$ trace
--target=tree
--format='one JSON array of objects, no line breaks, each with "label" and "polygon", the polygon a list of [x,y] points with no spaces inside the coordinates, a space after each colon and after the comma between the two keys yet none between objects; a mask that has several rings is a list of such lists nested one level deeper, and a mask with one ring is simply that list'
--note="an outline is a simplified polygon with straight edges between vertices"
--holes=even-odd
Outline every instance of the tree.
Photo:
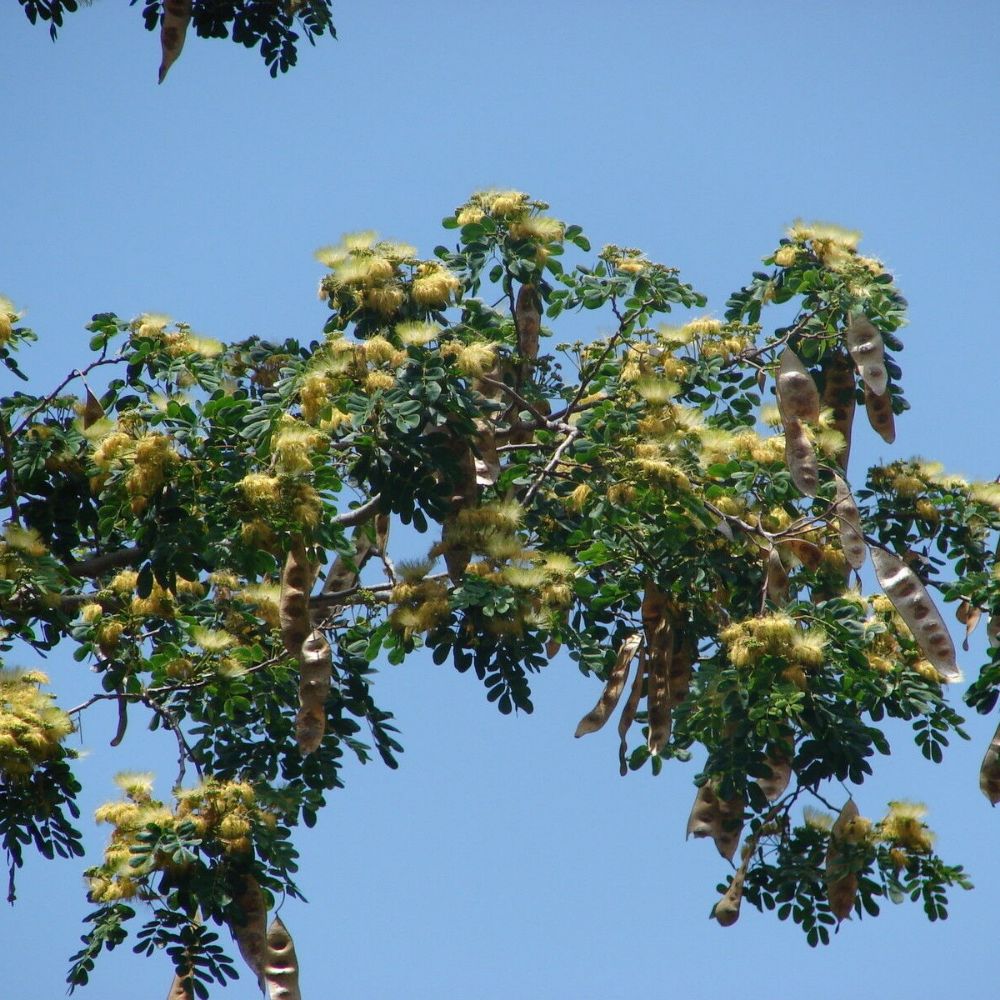
[{"label": "tree", "polygon": [[[331,0],[142,0],[142,18],[148,32],[160,28],[162,56],[158,79],[162,83],[170,67],[180,54],[189,25],[201,38],[227,38],[248,48],[258,47],[272,78],[289,70],[297,61],[300,33],[314,46],[316,38],[326,34],[335,38]],[[65,15],[79,12],[81,0],[18,0],[31,23],[48,23],[51,37],[55,41]],[[130,5],[135,7],[139,0],[130,0]],[[90,0],[82,0],[83,6],[89,6]]]},{"label": "tree", "polygon": [[[150,775],[122,773],[122,798],[97,811],[112,830],[103,863],[86,871],[95,909],[69,975],[70,987],[85,984],[99,954],[120,944],[138,919],[137,952],[166,946],[176,968],[175,996],[200,995],[237,974],[213,927],[227,926],[260,983],[295,990],[295,957],[286,928],[266,916],[279,893],[296,894],[294,827],[316,823],[348,752],[397,767],[395,727],[375,698],[373,662],[401,663],[420,649],[477,677],[500,713],[532,712],[530,680],[561,647],[604,687],[575,735],[600,730],[618,709],[621,774],[706,752],[687,832],[711,839],[734,870],[717,889],[716,920],[734,924],[742,901],[795,922],[815,946],[845,917],[877,916],[881,900],[919,899],[931,921],[947,916],[947,888],[970,886],[962,868],[938,857],[920,805],[895,801],[882,817],[863,818],[842,783],[862,784],[889,745],[883,721],[905,719],[923,756],[936,763],[963,722],[942,693],[959,676],[952,640],[935,602],[954,605],[968,636],[985,614],[992,645],[1000,623],[1000,484],[970,484],[925,461],[893,461],[849,482],[848,461],[857,406],[887,443],[906,408],[897,356],[906,303],[883,264],[858,252],[858,235],[829,225],[796,223],[726,306],[724,318],[663,323],[674,307],[701,309],[707,302],[673,270],[617,245],[593,255],[584,233],[520,191],[479,191],[442,222],[456,242],[423,260],[412,247],[360,232],[318,252],[330,317],[317,340],[210,342],[165,316],[97,314],[89,326],[93,359],[44,396],[21,392],[0,398],[5,529],[0,561],[3,648],[22,656],[68,642],[98,673],[101,689],[68,712],[56,707],[37,669],[0,674],[0,831],[13,881],[28,843],[47,856],[81,854],[69,732],[91,705],[112,700],[119,710],[114,746],[137,716],[177,745],[178,767],[170,802],[153,798]],[[558,321],[590,311],[614,327],[610,336],[540,348]],[[1000,693],[1000,659],[994,647],[965,700],[975,711],[991,712]],[[5,302],[0,347],[7,368],[24,378],[14,353],[36,338]],[[992,802],[1000,800],[1000,736],[983,760],[980,785]],[[864,594],[860,575],[869,555],[882,593]],[[400,545],[427,557],[399,560]]]}]

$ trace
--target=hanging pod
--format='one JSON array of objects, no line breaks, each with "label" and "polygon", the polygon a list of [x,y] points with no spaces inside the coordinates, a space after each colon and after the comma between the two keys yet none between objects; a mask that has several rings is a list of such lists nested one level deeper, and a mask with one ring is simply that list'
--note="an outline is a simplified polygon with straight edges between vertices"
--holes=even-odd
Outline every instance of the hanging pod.
[{"label": "hanging pod", "polygon": [[538,356],[541,316],[541,300],[534,286],[527,284],[521,286],[518,292],[515,305],[514,315],[517,334],[517,348],[523,362],[531,362]]},{"label": "hanging pod", "polygon": [[872,556],[879,583],[901,617],[912,633],[920,649],[946,682],[957,682],[963,678],[956,661],[956,651],[944,620],[915,572],[899,557],[881,548],[872,547]]},{"label": "hanging pod", "polygon": [[297,745],[302,755],[308,755],[319,748],[325,731],[326,713],[326,701],[331,688],[332,666],[332,654],[330,646],[323,634],[318,630],[314,630],[303,643],[300,658],[299,708],[295,728]]},{"label": "hanging pod", "polygon": [[849,486],[843,478],[835,474],[834,477],[836,490],[834,507],[842,546],[848,564],[856,571],[865,563],[867,548],[861,529],[861,521],[860,514]]},{"label": "hanging pod", "polygon": [[[185,982],[180,976],[175,974],[168,992],[166,1000],[195,1000],[193,989],[189,989]],[[190,978],[187,982],[191,982]]]},{"label": "hanging pod", "polygon": [[815,421],[819,419],[820,405],[819,394],[814,380],[796,353],[790,348],[786,347],[782,354],[776,379],[778,406],[783,422],[793,419]]},{"label": "hanging pod", "polygon": [[714,783],[710,780],[698,789],[687,827],[687,836],[693,836],[697,838],[712,838],[721,856],[731,861],[735,855],[742,832],[743,820],[743,800],[738,796],[726,801],[720,798]]},{"label": "hanging pod", "polygon": [[866,383],[865,388],[865,401],[867,416],[872,427],[887,443],[892,444],[895,439],[895,427],[890,394],[887,392],[881,395],[874,393]]},{"label": "hanging pod", "polygon": [[293,940],[287,929],[279,917],[275,916],[267,930],[267,955],[264,971],[264,976],[268,993],[268,1000],[302,1000],[299,984],[299,969]]},{"label": "hanging pod", "polygon": [[971,635],[977,627],[982,615],[981,609],[973,605],[967,600],[962,600],[956,610],[956,617],[959,622],[965,626],[965,634],[962,645],[964,651],[969,652],[969,640]]},{"label": "hanging pod", "polygon": [[647,686],[648,748],[653,755],[659,753],[669,740],[671,728],[671,706],[669,681],[674,641],[669,603],[666,596],[652,581],[648,581],[645,588],[641,611],[643,625],[646,656]]},{"label": "hanging pod", "polygon": [[161,30],[161,62],[158,75],[158,82],[162,84],[169,69],[180,55],[184,44],[187,29],[191,18],[192,4],[191,0],[164,0]]},{"label": "hanging pod", "polygon": [[640,645],[637,670],[629,694],[618,723],[620,775],[624,777],[628,773],[627,752],[627,734],[635,718],[641,698],[646,671],[647,658],[645,649]]},{"label": "hanging pod", "polygon": [[617,657],[602,694],[594,708],[581,719],[574,734],[577,738],[600,730],[605,724],[617,705],[628,677],[630,666],[641,641],[640,634],[634,633],[625,637],[619,647]]},{"label": "hanging pod", "polygon": [[718,902],[714,906],[711,916],[723,927],[729,927],[736,923],[739,917],[746,872],[745,862],[735,873],[729,886]]},{"label": "hanging pod", "polygon": [[279,603],[279,617],[282,639],[288,654],[299,657],[304,642],[312,630],[308,602],[315,576],[316,567],[309,561],[305,547],[300,537],[295,537],[287,555],[282,575]]},{"label": "hanging pod", "polygon": [[816,495],[818,480],[818,464],[812,445],[807,436],[804,428],[798,419],[790,417],[784,424],[785,450],[785,460],[790,472],[794,484],[804,495],[812,497]]},{"label": "hanging pod", "polygon": [[839,923],[848,917],[853,909],[858,889],[858,877],[856,873],[846,868],[846,863],[840,846],[850,842],[849,835],[854,820],[860,815],[854,799],[849,799],[842,809],[832,828],[826,861],[826,873],[825,877],[828,901],[832,912]]},{"label": "hanging pod", "polygon": [[242,886],[233,896],[233,901],[242,912],[242,918],[230,920],[229,927],[241,954],[249,967],[255,974],[262,992],[265,988],[264,969],[267,946],[266,935],[266,907],[262,891],[258,882],[253,876],[248,874],[242,877]]},{"label": "hanging pod", "polygon": [[773,751],[765,757],[764,763],[769,768],[771,773],[769,777],[759,777],[755,780],[769,802],[774,802],[783,795],[789,784],[792,770],[789,760],[777,751]]},{"label": "hanging pod", "polygon": [[984,794],[994,806],[1000,801],[1000,725],[998,725],[981,764],[979,779],[980,788]]},{"label": "hanging pod", "polygon": [[882,335],[864,314],[858,313],[853,316],[845,332],[845,338],[849,352],[859,374],[866,386],[877,396],[885,396],[888,383],[888,376],[884,361],[884,347]]},{"label": "hanging pod", "polygon": [[846,471],[850,452],[853,423],[856,406],[856,389],[854,369],[850,358],[838,349],[826,354],[823,359],[824,387],[822,395],[822,406],[832,412],[832,427],[840,433],[844,439],[844,445],[835,457],[842,470]]},{"label": "hanging pod", "polygon": [[787,601],[789,581],[788,575],[777,548],[772,547],[768,552],[766,563],[765,587],[768,599],[776,604],[783,604]]}]

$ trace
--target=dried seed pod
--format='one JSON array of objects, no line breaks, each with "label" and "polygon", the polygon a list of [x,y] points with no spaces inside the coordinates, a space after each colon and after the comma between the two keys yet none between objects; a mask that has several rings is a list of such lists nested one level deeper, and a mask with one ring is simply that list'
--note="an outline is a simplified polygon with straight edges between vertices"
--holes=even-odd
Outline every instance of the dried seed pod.
[{"label": "dried seed pod", "polygon": [[823,557],[821,548],[817,545],[804,539],[796,538],[789,538],[780,540],[778,547],[784,561],[784,553],[789,553],[810,571],[814,571],[819,568]]},{"label": "dried seed pod", "polygon": [[520,287],[516,300],[514,314],[517,336],[518,352],[522,359],[530,362],[538,356],[541,314],[541,300],[534,286],[526,284]]},{"label": "dried seed pod", "polygon": [[314,581],[316,568],[309,560],[302,539],[296,537],[287,555],[281,581],[281,590],[279,602],[279,620],[284,645],[290,655],[299,656],[304,642],[312,630],[309,612],[309,595]]},{"label": "dried seed pod", "polygon": [[957,682],[963,678],[956,661],[956,652],[950,635],[943,619],[917,575],[897,556],[881,548],[872,548],[872,556],[879,583],[903,620],[909,628],[923,653],[946,682]]},{"label": "dried seed pod", "polygon": [[82,415],[82,421],[84,429],[88,428],[105,416],[105,411],[99,400],[87,386],[86,393],[86,399]]},{"label": "dried seed pod", "polygon": [[275,916],[267,930],[267,956],[264,973],[269,1000],[302,1000],[299,984],[299,969],[293,940],[280,918]]},{"label": "dried seed pod", "polygon": [[711,916],[723,927],[729,927],[736,923],[739,917],[746,871],[745,867],[741,865],[733,877],[728,889],[714,906]]},{"label": "dried seed pod", "polygon": [[500,460],[496,440],[496,436],[491,424],[479,419],[476,423],[477,429],[476,446],[474,460],[476,483],[478,487],[495,485],[500,472]]},{"label": "dried seed pod", "polygon": [[865,385],[877,396],[885,395],[888,382],[888,377],[884,361],[884,346],[881,334],[864,314],[858,313],[853,316],[845,332],[845,338],[849,352]]},{"label": "dried seed pod", "polygon": [[180,976],[175,974],[170,987],[166,1000],[195,1000],[193,989],[188,987],[191,982],[190,978],[185,981]]},{"label": "dried seed pod", "polygon": [[777,378],[778,405],[783,424],[792,419],[813,421],[818,420],[820,410],[819,393],[812,377],[796,353],[790,348],[786,347],[781,356]]},{"label": "dried seed pod", "polygon": [[989,648],[994,648],[1000,645],[1000,615],[991,615],[988,619],[986,633]]},{"label": "dried seed pod", "polygon": [[732,861],[739,843],[743,824],[743,800],[738,796],[729,800],[720,799],[713,781],[708,781],[699,788],[688,822],[687,835],[698,838],[711,837],[721,855],[728,860]]},{"label": "dried seed pod", "polygon": [[742,835],[744,811],[744,804],[742,796],[737,796],[731,799],[718,799],[721,818],[721,828],[714,840],[719,853],[728,860],[732,861],[736,853]]},{"label": "dried seed pod", "polygon": [[649,728],[647,744],[652,754],[659,753],[669,740],[671,725],[671,709],[669,680],[674,642],[669,602],[665,594],[651,581],[647,581],[641,608],[641,615],[643,623],[647,671],[647,711]]},{"label": "dried seed pod", "polygon": [[624,777],[628,773],[627,756],[627,733],[635,718],[641,698],[646,670],[646,658],[645,651],[640,645],[637,669],[628,698],[621,714],[618,725],[620,774]]},{"label": "dried seed pod", "polygon": [[1000,725],[998,725],[981,764],[979,779],[980,788],[984,794],[994,806],[1000,801]]},{"label": "dried seed pod", "polygon": [[326,701],[331,687],[332,665],[332,653],[328,642],[319,630],[313,630],[303,643],[300,656],[299,708],[296,719],[296,740],[300,753],[304,756],[314,752],[320,745],[325,731],[326,713]]},{"label": "dried seed pod", "polygon": [[842,449],[835,457],[842,470],[846,470],[849,458],[853,423],[856,406],[856,393],[854,369],[849,357],[839,350],[826,353],[823,360],[824,386],[822,397],[822,406],[832,411],[832,427],[842,435],[845,443]]},{"label": "dried seed pod", "polygon": [[161,28],[161,50],[162,58],[157,81],[162,84],[168,71],[179,56],[183,47],[186,33],[191,17],[192,0],[165,0]]},{"label": "dried seed pod", "polygon": [[856,873],[845,869],[845,863],[840,846],[849,840],[849,832],[853,823],[859,817],[859,811],[853,799],[849,799],[842,809],[832,828],[826,863],[826,881],[827,895],[831,910],[839,922],[847,918],[853,909],[858,889],[858,878]]},{"label": "dried seed pod", "polygon": [[695,654],[693,643],[686,636],[675,629],[674,645],[669,668],[669,687],[670,703],[673,708],[685,702],[689,691]]},{"label": "dried seed pod", "polygon": [[758,777],[756,781],[769,802],[775,802],[785,791],[790,781],[791,773],[791,764],[785,756],[773,750],[764,760],[771,772],[770,778]]},{"label": "dried seed pod", "polygon": [[370,533],[370,524],[359,524],[353,533],[354,553],[350,562],[339,554],[325,579],[322,591],[324,595],[350,590],[357,586],[360,572],[376,550],[376,543]]},{"label": "dried seed pod", "polygon": [[629,634],[622,642],[619,648],[616,660],[599,701],[591,711],[581,719],[575,732],[576,737],[595,732],[602,728],[616,707],[627,679],[631,663],[639,646],[640,638],[639,634]]},{"label": "dried seed pod", "polygon": [[967,600],[963,600],[956,610],[956,618],[960,623],[965,625],[965,634],[962,645],[964,651],[969,652],[969,640],[971,635],[977,627],[982,615],[981,609],[972,605]]},{"label": "dried seed pod", "polygon": [[865,563],[867,548],[861,529],[860,514],[849,486],[843,478],[835,474],[836,498],[834,508],[839,529],[841,544],[848,564],[856,570]]},{"label": "dried seed pod", "polygon": [[818,482],[818,464],[812,445],[798,419],[790,418],[784,423],[785,439],[785,460],[790,472],[794,484],[806,496],[815,496]]},{"label": "dried seed pod", "polygon": [[772,547],[768,553],[766,567],[765,589],[769,600],[777,604],[784,604],[788,597],[789,577],[777,549]]},{"label": "dried seed pod", "polygon": [[869,421],[872,427],[887,443],[892,444],[895,439],[895,433],[894,418],[891,403],[891,398],[888,392],[883,395],[875,394],[866,383],[865,388],[865,404]]},{"label": "dried seed pod", "polygon": [[242,883],[233,894],[233,901],[241,912],[241,916],[230,920],[229,927],[242,956],[251,970],[256,975],[261,991],[265,988],[264,971],[267,948],[266,933],[266,905],[259,883],[252,875],[244,875],[242,879]]}]

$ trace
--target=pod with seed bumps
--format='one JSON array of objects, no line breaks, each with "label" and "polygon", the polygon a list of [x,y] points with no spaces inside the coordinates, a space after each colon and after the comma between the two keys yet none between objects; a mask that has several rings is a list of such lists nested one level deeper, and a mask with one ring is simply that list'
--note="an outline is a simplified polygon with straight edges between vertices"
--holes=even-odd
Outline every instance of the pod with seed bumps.
[{"label": "pod with seed bumps", "polygon": [[869,422],[874,430],[881,436],[886,443],[892,444],[895,439],[895,428],[890,396],[888,392],[882,395],[877,394],[872,391],[870,386],[865,384],[865,404]]},{"label": "pod with seed bumps", "polygon": [[784,756],[772,751],[765,759],[765,763],[771,772],[770,778],[758,777],[756,780],[768,801],[773,803],[784,793],[790,781],[791,773],[791,766],[789,760]]},{"label": "pod with seed bumps", "polygon": [[169,69],[180,55],[184,44],[186,32],[191,18],[192,8],[192,0],[165,0],[161,28],[161,50],[162,56],[157,82],[162,83]]},{"label": "pod with seed bumps", "polygon": [[262,993],[265,987],[264,972],[267,948],[266,933],[266,905],[260,885],[252,875],[244,875],[238,889],[233,896],[233,901],[241,912],[241,916],[229,921],[230,930],[242,956],[257,978]]},{"label": "pod with seed bumps", "polygon": [[579,723],[575,732],[576,738],[600,730],[605,724],[617,705],[627,679],[630,666],[641,641],[638,634],[627,635],[620,645],[617,657],[603,692],[597,704]]},{"label": "pod with seed bumps", "polygon": [[279,917],[275,916],[267,930],[267,956],[264,973],[269,1000],[301,1000],[299,981],[299,969],[293,940],[287,929]]},{"label": "pod with seed bumps", "polygon": [[187,986],[191,982],[190,978],[186,980],[175,974],[170,987],[166,1000],[194,1000],[194,992]]},{"label": "pod with seed bumps", "polygon": [[901,558],[883,549],[872,547],[872,556],[878,580],[884,591],[911,632],[923,653],[946,682],[956,682],[962,680],[962,674],[957,664],[955,648],[943,618],[916,574]]},{"label": "pod with seed bumps", "polygon": [[739,917],[746,871],[745,867],[741,865],[733,877],[729,887],[714,907],[711,916],[723,927],[729,927],[736,923]]},{"label": "pod with seed bumps", "polygon": [[826,877],[827,897],[832,912],[838,922],[847,919],[853,909],[858,889],[858,877],[856,873],[848,869],[843,854],[842,845],[852,843],[852,832],[855,820],[859,819],[859,811],[853,799],[849,799],[842,809],[832,828],[826,862]]},{"label": "pod with seed bumps", "polygon": [[635,718],[641,698],[644,680],[646,676],[646,657],[645,650],[640,645],[638,665],[629,695],[620,717],[618,725],[620,774],[624,777],[628,772],[627,755],[627,733]]},{"label": "pod with seed bumps", "polygon": [[644,632],[647,672],[647,684],[648,748],[652,754],[657,754],[669,740],[672,720],[669,681],[674,641],[668,602],[666,596],[652,581],[648,581],[645,590],[641,610]]},{"label": "pod with seed bumps", "polygon": [[859,374],[867,387],[877,396],[885,396],[888,383],[888,376],[884,361],[884,346],[881,334],[863,313],[856,313],[852,317],[845,331],[845,338],[848,350]]},{"label": "pod with seed bumps", "polygon": [[1000,800],[1000,725],[998,725],[981,764],[979,779],[980,789],[994,807]]},{"label": "pod with seed bumps", "polygon": [[815,421],[819,419],[820,405],[818,390],[812,377],[796,353],[790,348],[786,347],[781,356],[777,378],[777,394],[779,411],[784,422],[791,419]]},{"label": "pod with seed bumps", "polygon": [[296,739],[298,747],[303,756],[313,753],[320,745],[325,731],[326,713],[326,701],[331,687],[332,665],[332,653],[328,642],[319,630],[314,630],[303,643],[300,656],[299,708],[296,719]]},{"label": "pod with seed bumps", "polygon": [[856,408],[856,394],[854,369],[850,358],[839,349],[826,354],[823,359],[824,386],[822,396],[822,406],[830,409],[832,416],[832,427],[841,434],[844,440],[844,446],[835,456],[841,469],[846,470],[849,458],[854,415]]},{"label": "pod with seed bumps", "polygon": [[835,509],[842,547],[848,564],[855,570],[860,569],[866,560],[867,548],[861,529],[860,514],[849,486],[843,478],[835,474]]},{"label": "pod with seed bumps", "polygon": [[288,654],[299,657],[304,642],[312,630],[308,604],[316,569],[309,560],[301,538],[296,538],[288,552],[281,580],[281,591],[279,601],[279,616],[282,639]]},{"label": "pod with seed bumps", "polygon": [[785,450],[785,460],[790,472],[794,485],[806,496],[815,496],[818,483],[818,466],[815,453],[802,425],[797,418],[789,418],[784,424]]},{"label": "pod with seed bumps", "polygon": [[687,836],[693,836],[697,838],[712,838],[721,856],[731,861],[735,855],[742,831],[743,819],[743,800],[738,796],[726,801],[719,797],[714,782],[708,781],[698,789],[687,827]]}]

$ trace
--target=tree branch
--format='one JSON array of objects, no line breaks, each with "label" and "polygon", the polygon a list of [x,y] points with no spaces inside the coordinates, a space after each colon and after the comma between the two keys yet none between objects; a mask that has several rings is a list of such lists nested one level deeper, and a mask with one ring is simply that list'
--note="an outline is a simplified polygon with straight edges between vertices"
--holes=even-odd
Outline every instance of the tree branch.
[{"label": "tree branch", "polygon": [[331,522],[334,526],[341,527],[355,526],[368,520],[377,510],[382,500],[380,492],[358,507],[345,512],[333,518]]}]

